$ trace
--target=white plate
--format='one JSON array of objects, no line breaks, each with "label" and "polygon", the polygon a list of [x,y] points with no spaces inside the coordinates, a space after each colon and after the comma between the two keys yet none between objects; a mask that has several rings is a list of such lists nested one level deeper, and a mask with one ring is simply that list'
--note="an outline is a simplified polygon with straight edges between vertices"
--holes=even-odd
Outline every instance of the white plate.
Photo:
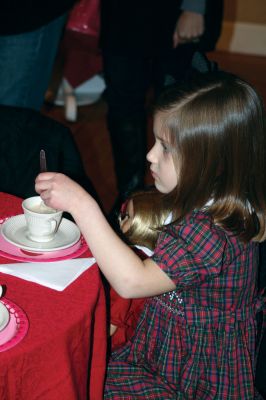
[{"label": "white plate", "polygon": [[79,240],[80,236],[80,231],[76,224],[64,218],[62,220],[60,224],[57,232],[55,236],[51,241],[43,243],[35,242],[31,240],[27,237],[27,230],[25,218],[24,213],[16,216],[12,217],[2,224],[1,232],[6,241],[22,249],[33,251],[38,251],[45,252],[59,250],[67,248],[75,244]]},{"label": "white plate", "polygon": [[7,326],[8,322],[9,322],[10,316],[9,312],[6,306],[1,302],[0,303],[0,331],[1,331]]}]

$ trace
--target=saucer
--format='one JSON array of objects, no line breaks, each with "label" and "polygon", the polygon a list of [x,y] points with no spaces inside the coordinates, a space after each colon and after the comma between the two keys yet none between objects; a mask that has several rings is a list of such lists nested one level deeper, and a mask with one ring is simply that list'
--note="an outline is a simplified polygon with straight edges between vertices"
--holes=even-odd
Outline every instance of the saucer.
[{"label": "saucer", "polygon": [[5,240],[5,238],[0,233],[0,256],[5,258],[23,262],[34,262],[38,261],[45,262],[59,261],[69,259],[80,257],[88,248],[87,244],[82,235],[78,241],[73,245],[64,249],[52,251],[40,252],[35,251],[31,250],[25,250],[20,248]]},{"label": "saucer", "polygon": [[10,317],[9,321],[5,328],[0,332],[0,352],[5,351],[13,347],[19,343],[26,335],[29,328],[29,324],[28,319],[25,313],[19,306],[8,299],[1,297],[0,304],[4,305],[9,311]]},{"label": "saucer", "polygon": [[21,214],[10,218],[2,224],[1,232],[6,241],[22,249],[27,250],[38,252],[49,252],[57,250],[61,250],[69,247],[75,244],[79,240],[80,236],[80,231],[76,224],[70,221],[65,218],[63,218],[60,224],[57,232],[52,240],[48,242],[35,242],[31,240],[27,237],[27,229],[26,222],[24,214]]},{"label": "saucer", "polygon": [[7,325],[9,321],[10,317],[9,312],[6,306],[1,302],[0,303],[0,331],[2,331]]}]

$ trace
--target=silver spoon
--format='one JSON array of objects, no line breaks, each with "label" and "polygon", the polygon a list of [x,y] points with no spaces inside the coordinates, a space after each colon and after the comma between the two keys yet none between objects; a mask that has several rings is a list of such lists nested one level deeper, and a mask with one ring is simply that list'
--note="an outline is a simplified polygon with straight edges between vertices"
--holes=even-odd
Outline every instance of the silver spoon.
[{"label": "silver spoon", "polygon": [[40,172],[47,172],[47,168],[46,157],[45,151],[42,149],[40,152]]},{"label": "silver spoon", "polygon": [[[40,172],[47,172],[47,168],[46,157],[45,150],[41,149],[43,150],[40,150]],[[47,207],[44,202],[43,200],[40,204],[41,209],[47,209]]]},{"label": "silver spoon", "polygon": [[[46,157],[45,150],[41,149],[43,150],[40,150],[40,170],[41,174],[43,172],[47,172],[47,168]],[[46,206],[42,200],[40,204],[41,210],[42,208],[45,209],[46,207]]]}]

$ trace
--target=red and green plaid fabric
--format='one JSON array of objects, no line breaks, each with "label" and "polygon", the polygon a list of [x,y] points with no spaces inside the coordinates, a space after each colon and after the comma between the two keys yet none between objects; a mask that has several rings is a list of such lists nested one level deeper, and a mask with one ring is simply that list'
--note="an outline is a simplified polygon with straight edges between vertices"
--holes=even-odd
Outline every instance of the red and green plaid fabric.
[{"label": "red and green plaid fabric", "polygon": [[206,211],[195,211],[180,224],[168,226],[160,236],[153,259],[176,284],[176,290],[147,300],[144,310],[140,318],[135,334],[127,344],[113,353],[108,369],[105,395],[105,399],[189,399],[246,400],[254,398],[254,369],[256,328],[255,313],[262,305],[262,301],[257,295],[257,285],[258,248],[256,243],[245,244],[213,223]]}]

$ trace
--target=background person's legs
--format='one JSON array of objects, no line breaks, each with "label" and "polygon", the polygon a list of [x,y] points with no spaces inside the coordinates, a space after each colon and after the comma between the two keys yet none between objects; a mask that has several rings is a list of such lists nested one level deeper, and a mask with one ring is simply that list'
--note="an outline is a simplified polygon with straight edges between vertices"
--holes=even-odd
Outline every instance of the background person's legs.
[{"label": "background person's legs", "polygon": [[135,189],[143,187],[146,161],[146,116],[145,103],[146,93],[148,86],[148,73],[149,63],[146,59],[139,57],[123,57],[106,54],[104,57],[104,68],[106,84],[106,96],[108,107],[108,113],[107,122],[112,146],[119,196],[122,200],[127,193]]},{"label": "background person's legs", "polygon": [[26,107],[38,110],[42,107],[46,90],[48,86],[51,73],[58,46],[65,20],[65,16],[62,16],[37,30],[16,35],[0,36],[0,104],[22,107]]},{"label": "background person's legs", "polygon": [[174,49],[158,56],[153,58],[153,81],[155,89],[155,95],[158,96],[163,89],[167,86],[185,78],[188,76],[191,69],[191,62],[194,54],[196,50],[196,44],[188,44],[186,45],[181,45]]}]

